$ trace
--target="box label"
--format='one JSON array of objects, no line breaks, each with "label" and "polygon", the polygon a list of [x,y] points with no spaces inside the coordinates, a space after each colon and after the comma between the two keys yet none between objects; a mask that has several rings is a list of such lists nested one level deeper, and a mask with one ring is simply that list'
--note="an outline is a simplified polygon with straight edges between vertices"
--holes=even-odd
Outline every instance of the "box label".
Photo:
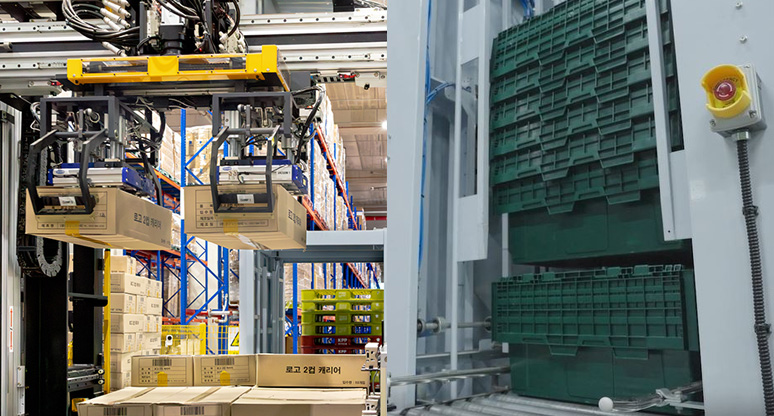
[{"label": "box label", "polygon": [[240,204],[254,204],[254,198],[253,194],[237,194],[237,203]]},{"label": "box label", "polygon": [[63,197],[59,197],[59,202],[61,206],[76,206],[76,201],[75,197],[69,196],[65,196]]}]

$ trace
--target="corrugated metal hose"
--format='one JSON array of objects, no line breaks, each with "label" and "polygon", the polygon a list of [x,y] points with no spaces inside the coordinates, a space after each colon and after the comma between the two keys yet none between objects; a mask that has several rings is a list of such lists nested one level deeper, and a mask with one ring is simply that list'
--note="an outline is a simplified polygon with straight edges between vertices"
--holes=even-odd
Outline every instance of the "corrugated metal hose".
[{"label": "corrugated metal hose", "polygon": [[758,207],[754,206],[749,163],[748,141],[749,133],[746,133],[744,137],[737,139],[737,150],[742,199],[750,260],[754,315],[754,323],[761,373],[766,415],[774,416],[774,376],[772,372],[771,357],[769,345],[770,326],[766,321],[763,280],[761,260],[760,245],[756,219],[758,214]]}]

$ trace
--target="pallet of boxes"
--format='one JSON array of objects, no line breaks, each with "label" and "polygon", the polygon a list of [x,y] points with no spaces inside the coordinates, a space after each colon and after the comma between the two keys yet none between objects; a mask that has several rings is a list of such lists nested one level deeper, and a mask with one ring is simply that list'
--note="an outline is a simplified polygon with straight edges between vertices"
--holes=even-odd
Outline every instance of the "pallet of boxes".
[{"label": "pallet of boxes", "polygon": [[111,292],[109,301],[110,315],[110,384],[113,389],[128,387],[131,383],[132,358],[136,356],[159,354],[161,346],[161,319],[163,302],[161,298],[161,282],[136,275],[136,259],[132,257],[115,255],[110,257],[110,286]]},{"label": "pallet of boxes", "polygon": [[108,414],[119,414],[129,416],[170,416],[193,415],[222,416],[360,416],[364,414],[377,414],[366,409],[375,409],[378,399],[370,390],[370,368],[378,367],[371,355],[305,355],[260,354],[252,355],[156,356],[136,356],[132,358],[131,386],[78,404],[78,413],[82,416],[102,416]]}]

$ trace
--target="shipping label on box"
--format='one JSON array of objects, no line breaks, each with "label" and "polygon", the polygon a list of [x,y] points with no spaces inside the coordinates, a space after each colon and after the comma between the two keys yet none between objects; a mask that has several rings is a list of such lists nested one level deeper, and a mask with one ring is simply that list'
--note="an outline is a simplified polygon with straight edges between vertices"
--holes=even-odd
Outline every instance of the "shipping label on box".
[{"label": "shipping label on box", "polygon": [[147,297],[145,305],[145,312],[147,315],[158,316],[162,316],[163,301],[162,299],[153,297]]},{"label": "shipping label on box", "polygon": [[110,275],[111,293],[127,293],[137,295],[146,295],[148,286],[148,279],[143,277],[130,274],[120,273],[111,273]]},{"label": "shipping label on box", "polygon": [[137,312],[137,300],[136,295],[129,294],[123,293],[111,293],[110,298],[110,309],[111,313],[133,314]]},{"label": "shipping label on box", "polygon": [[111,314],[110,318],[111,332],[116,333],[134,333],[143,331],[144,321],[144,315],[136,314]]},{"label": "shipping label on box", "polygon": [[193,383],[193,360],[191,356],[134,356],[132,363],[132,385],[141,387],[158,386],[191,386]]},{"label": "shipping label on box", "polygon": [[247,385],[254,386],[256,383],[256,360],[255,355],[205,355],[205,356],[194,356],[194,385],[200,386],[210,386]]},{"label": "shipping label on box", "polygon": [[365,388],[369,386],[369,372],[361,371],[365,361],[365,355],[351,355],[257,354],[256,359],[257,374],[256,379],[256,386],[261,387],[360,387]]},{"label": "shipping label on box", "polygon": [[115,333],[111,334],[110,341],[110,348],[111,352],[125,353],[129,353],[134,352],[139,350],[138,338],[136,333]]},{"label": "shipping label on box", "polygon": [[124,372],[128,373],[131,372],[131,367],[132,357],[139,354],[138,352],[119,353],[115,352],[111,352],[110,357],[110,371],[120,373]]},{"label": "shipping label on box", "polygon": [[[172,215],[171,210],[159,206],[149,201],[115,188],[91,188],[90,192],[97,202],[91,215],[35,215],[28,194],[26,218],[26,233],[94,248],[138,250],[168,250],[171,246],[171,229]],[[80,196],[80,191],[76,188],[39,187],[38,191],[41,197],[57,197]],[[67,211],[68,207],[59,207],[63,211]]]}]

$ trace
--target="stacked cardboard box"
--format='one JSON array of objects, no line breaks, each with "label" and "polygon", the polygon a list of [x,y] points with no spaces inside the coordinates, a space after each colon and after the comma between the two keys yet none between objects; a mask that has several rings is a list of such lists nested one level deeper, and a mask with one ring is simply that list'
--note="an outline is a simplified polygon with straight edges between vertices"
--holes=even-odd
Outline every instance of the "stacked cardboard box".
[{"label": "stacked cardboard box", "polygon": [[85,416],[123,415],[132,416],[170,416],[193,415],[223,416],[270,415],[294,416],[309,415],[359,416],[366,408],[370,373],[361,370],[366,362],[365,355],[286,355],[260,354],[255,355],[205,356],[196,357],[170,356],[135,357],[132,361],[133,373],[132,386],[78,404],[78,413]]},{"label": "stacked cardboard box", "polygon": [[181,224],[182,218],[178,213],[173,213],[172,227],[171,240],[171,245],[173,250],[179,251],[181,247]]},{"label": "stacked cardboard box", "polygon": [[158,165],[161,170],[174,179],[179,182],[180,178],[181,164],[181,138],[179,134],[173,131],[168,127],[164,130],[162,143],[159,152],[159,161]]},{"label": "stacked cardboard box", "polygon": [[120,389],[128,386],[131,375],[131,358],[137,355],[158,354],[161,347],[161,314],[163,305],[161,282],[136,275],[137,263],[134,257],[112,255],[110,261],[110,313],[111,332],[110,343],[110,355],[111,387]]},{"label": "stacked cardboard box", "polygon": [[[186,159],[191,161],[187,168],[192,172],[204,183],[209,183],[209,175],[211,160],[211,147],[208,147],[196,156],[198,157],[192,158],[212,137],[212,127],[208,125],[206,126],[186,127]],[[194,178],[189,175],[186,182],[190,184],[198,183]],[[217,161],[221,159],[224,151],[221,147],[218,151]]]}]

